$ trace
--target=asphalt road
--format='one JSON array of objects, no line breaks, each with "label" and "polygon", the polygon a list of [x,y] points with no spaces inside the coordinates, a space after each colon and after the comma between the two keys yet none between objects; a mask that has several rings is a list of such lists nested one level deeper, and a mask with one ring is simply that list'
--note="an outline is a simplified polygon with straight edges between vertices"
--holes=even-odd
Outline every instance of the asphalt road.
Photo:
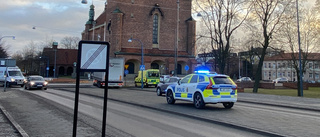
[{"label": "asphalt road", "polygon": [[[266,103],[279,101],[281,97],[265,96],[259,98],[255,95],[245,94],[239,94],[239,99],[246,100],[237,102],[233,108],[229,110],[223,108],[222,104],[208,104],[204,110],[195,109],[191,103],[179,101],[174,105],[168,105],[163,97],[156,96],[155,88],[147,88],[143,90],[136,88],[123,88],[119,89],[108,89],[109,93],[107,125],[107,134],[110,136],[277,136],[318,136],[320,133],[318,130],[320,126],[320,111],[309,109],[304,109],[289,107],[278,106],[280,105],[289,106],[291,100],[283,97],[282,104],[274,106]],[[57,88],[59,89],[50,89],[46,91],[36,90],[27,91],[20,88],[5,93],[1,93],[1,98],[0,103],[3,104],[25,131],[31,136],[71,136],[73,112],[74,88]],[[100,136],[101,132],[101,128],[103,89],[91,87],[89,88],[80,88],[80,97],[78,131],[77,136]],[[317,105],[320,100],[307,100],[300,103],[295,102],[296,106],[303,106],[303,104]]]}]

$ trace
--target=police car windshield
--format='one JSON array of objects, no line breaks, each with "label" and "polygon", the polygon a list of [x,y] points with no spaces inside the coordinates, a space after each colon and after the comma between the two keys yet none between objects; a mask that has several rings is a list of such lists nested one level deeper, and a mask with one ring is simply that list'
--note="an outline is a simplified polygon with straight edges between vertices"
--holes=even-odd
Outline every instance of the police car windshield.
[{"label": "police car windshield", "polygon": [[22,76],[21,72],[19,71],[9,71],[9,76]]},{"label": "police car windshield", "polygon": [[217,84],[233,84],[231,80],[229,78],[221,76],[217,76],[219,77],[213,77],[213,79],[216,85]]}]

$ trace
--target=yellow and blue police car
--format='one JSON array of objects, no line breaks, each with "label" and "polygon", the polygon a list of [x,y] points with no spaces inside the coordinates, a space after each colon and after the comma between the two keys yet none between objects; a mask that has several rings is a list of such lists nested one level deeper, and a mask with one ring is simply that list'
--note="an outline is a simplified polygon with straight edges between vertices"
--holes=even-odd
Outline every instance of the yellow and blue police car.
[{"label": "yellow and blue police car", "polygon": [[229,109],[233,107],[234,104],[237,100],[237,86],[229,76],[215,73],[213,74],[209,73],[209,71],[202,71],[200,70],[193,74],[190,74],[184,77],[175,84],[169,85],[166,90],[166,99],[168,104],[174,104],[176,100],[182,100],[189,101],[193,102],[196,108],[204,108],[206,104],[210,103],[214,104],[218,103],[222,103],[224,107]]}]

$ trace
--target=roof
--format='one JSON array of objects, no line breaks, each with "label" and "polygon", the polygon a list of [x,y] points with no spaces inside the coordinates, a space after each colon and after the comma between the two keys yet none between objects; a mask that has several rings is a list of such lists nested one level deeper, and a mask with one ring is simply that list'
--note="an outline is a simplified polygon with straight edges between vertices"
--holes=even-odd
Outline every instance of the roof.
[{"label": "roof", "polygon": [[[294,56],[296,60],[299,59],[299,54],[297,53],[281,53],[283,54],[274,55],[276,56],[267,57],[263,60],[266,61],[274,61],[278,60],[276,61],[283,60],[292,60],[292,55]],[[308,53],[307,58],[309,60],[316,60],[320,61],[320,53]],[[303,54],[304,54],[306,53],[302,53],[301,56],[301,58],[303,58]]]},{"label": "roof", "polygon": [[[75,62],[77,62],[78,49],[57,49],[56,54],[56,64],[59,65],[71,65]],[[49,57],[49,60],[50,64],[54,64],[55,57],[55,53],[53,48],[44,48],[43,51],[43,56],[45,56]]]}]

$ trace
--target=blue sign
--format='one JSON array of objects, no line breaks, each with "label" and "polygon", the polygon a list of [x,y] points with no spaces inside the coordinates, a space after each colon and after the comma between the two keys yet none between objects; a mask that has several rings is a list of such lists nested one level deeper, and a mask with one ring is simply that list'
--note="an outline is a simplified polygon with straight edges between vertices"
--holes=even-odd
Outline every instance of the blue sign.
[{"label": "blue sign", "polygon": [[124,71],[125,75],[126,75],[130,72],[127,70]]},{"label": "blue sign", "polygon": [[145,70],[145,65],[140,65],[140,70],[143,70],[141,71]]},{"label": "blue sign", "polygon": [[189,70],[189,66],[187,64],[185,67],[186,72],[187,71]]}]

